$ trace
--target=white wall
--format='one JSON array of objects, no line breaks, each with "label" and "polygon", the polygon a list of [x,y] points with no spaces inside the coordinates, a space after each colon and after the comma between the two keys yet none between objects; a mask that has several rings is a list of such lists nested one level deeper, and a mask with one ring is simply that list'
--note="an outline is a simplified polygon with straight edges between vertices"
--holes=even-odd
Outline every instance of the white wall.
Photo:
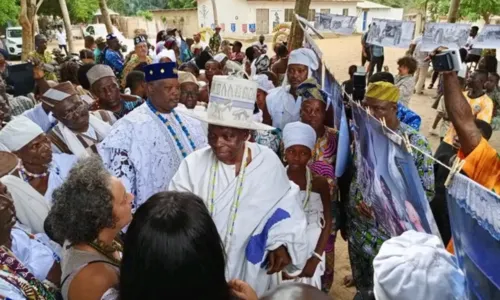
[{"label": "white wall", "polygon": [[[399,8],[383,8],[377,9],[373,8],[368,10],[367,14],[366,29],[365,31],[368,30],[368,25],[371,24],[373,18],[385,19],[396,20],[403,20],[403,9]],[[357,26],[356,31],[359,33],[363,32],[363,12],[360,8],[356,11],[358,12],[357,17],[358,15]]]},{"label": "white wall", "polygon": [[[249,24],[256,24],[256,17],[257,9],[269,9],[269,34],[271,34],[273,29],[273,22],[275,18],[275,13],[278,13],[280,23],[284,23],[285,13],[285,9],[294,9],[295,3],[291,1],[275,2],[277,1],[258,1],[236,0],[217,0],[217,5],[218,19],[220,24],[224,24],[225,29],[222,33],[223,37],[236,37],[241,38],[246,36],[251,37],[255,35],[249,32]],[[317,14],[322,9],[330,9],[330,13],[335,14],[342,14],[343,9],[348,9],[348,15],[356,15],[356,2],[339,2],[335,3],[329,2],[315,2],[311,4],[310,9],[315,9]],[[198,0],[198,18],[199,24],[208,27],[213,23],[212,5],[210,0]],[[231,23],[237,24],[235,32],[231,32]],[[247,33],[243,33],[242,28],[243,23],[247,25]]]}]

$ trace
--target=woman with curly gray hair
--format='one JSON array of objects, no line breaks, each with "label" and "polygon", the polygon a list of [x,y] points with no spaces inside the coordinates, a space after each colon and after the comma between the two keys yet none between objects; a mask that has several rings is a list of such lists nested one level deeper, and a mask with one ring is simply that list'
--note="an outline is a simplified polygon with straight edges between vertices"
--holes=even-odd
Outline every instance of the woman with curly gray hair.
[{"label": "woman with curly gray hair", "polygon": [[118,284],[119,275],[118,275],[121,258],[122,247],[115,239],[122,229],[131,222],[132,218],[131,212],[133,196],[125,190],[124,186],[119,179],[110,175],[97,156],[92,156],[78,162],[70,172],[65,183],[53,193],[54,204],[49,214],[46,225],[57,240],[64,241],[63,247],[61,292],[65,300],[96,299],[101,299],[108,289]]}]

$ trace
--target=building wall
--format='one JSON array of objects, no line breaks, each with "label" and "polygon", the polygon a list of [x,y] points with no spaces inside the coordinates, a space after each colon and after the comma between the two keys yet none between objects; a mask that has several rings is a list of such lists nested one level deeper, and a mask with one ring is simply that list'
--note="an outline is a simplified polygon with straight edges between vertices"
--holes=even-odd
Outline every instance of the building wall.
[{"label": "building wall", "polygon": [[[177,29],[182,31],[183,36],[190,37],[198,31],[199,20],[198,19],[198,11],[195,7],[191,9],[183,9],[161,10],[152,11],[153,17],[153,21],[157,24],[159,24],[159,30],[171,27],[176,27]],[[166,23],[164,22],[166,19]]]},{"label": "building wall", "polygon": [[141,29],[145,30],[149,37],[148,39],[155,38],[159,27],[161,27],[161,23],[157,24],[156,20],[151,21],[147,21],[142,17],[133,16],[135,17],[123,17],[121,16],[117,18],[117,22],[118,28],[126,38],[134,38],[135,34],[134,35],[134,30]]},{"label": "building wall", "polygon": [[[285,9],[294,9],[295,2],[291,1],[258,1],[236,0],[217,0],[216,4],[217,8],[219,25],[223,28],[222,33],[223,37],[244,38],[246,37],[251,38],[257,34],[253,32],[257,25],[257,9],[269,9],[269,16],[268,33],[271,34],[274,25],[281,23],[285,23]],[[347,9],[348,15],[356,15],[356,2],[312,2],[309,9],[314,9],[317,14],[322,9],[329,9],[331,14],[342,14],[344,9]],[[210,0],[198,0],[198,19],[200,27],[211,27],[214,22],[212,10],[212,5]],[[235,27],[233,32],[231,23]]]},{"label": "building wall", "polygon": [[365,31],[363,28],[363,10],[359,9],[357,11],[357,15],[358,17],[356,30],[359,34],[368,30],[368,25],[371,24],[373,18],[385,19],[396,20],[403,20],[403,9],[397,8],[372,8],[367,10],[366,25]]}]

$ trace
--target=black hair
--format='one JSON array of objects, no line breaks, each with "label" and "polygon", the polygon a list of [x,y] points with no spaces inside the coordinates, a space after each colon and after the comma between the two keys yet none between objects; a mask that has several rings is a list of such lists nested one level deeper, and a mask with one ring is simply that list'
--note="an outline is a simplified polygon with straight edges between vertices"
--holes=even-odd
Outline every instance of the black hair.
[{"label": "black hair", "polygon": [[96,64],[90,63],[89,64],[85,64],[83,65],[78,69],[77,76],[79,84],[85,89],[88,90],[90,90],[90,83],[87,76],[88,71]]},{"label": "black hair", "polygon": [[474,30],[478,31],[479,29],[479,27],[477,26],[472,26],[471,29]]},{"label": "black hair", "polygon": [[413,57],[409,56],[405,56],[397,60],[398,67],[399,66],[407,67],[409,72],[409,74],[414,74],[417,69],[417,62]]},{"label": "black hair", "polygon": [[394,84],[395,82],[394,77],[391,73],[387,72],[380,72],[373,75],[369,78],[369,83],[380,82],[388,82]]},{"label": "black hair", "polygon": [[162,30],[158,32],[156,36],[156,43],[159,43],[160,41],[164,41],[166,34],[165,30]]},{"label": "black hair", "polygon": [[241,49],[243,45],[242,44],[241,42],[237,41],[236,40],[233,44],[233,46],[239,47]]},{"label": "black hair", "polygon": [[491,73],[496,72],[497,72],[498,62],[495,56],[489,55],[487,55],[482,57],[483,61],[484,60],[486,67],[485,67],[486,69],[485,70]]},{"label": "black hair", "polygon": [[249,60],[251,63],[254,59],[254,51],[255,51],[253,46],[251,46],[246,48],[245,53],[246,56]]},{"label": "black hair", "polygon": [[348,72],[351,77],[357,70],[357,66],[355,65],[351,65],[350,67],[349,65]]},{"label": "black hair", "polygon": [[131,71],[126,77],[126,87],[127,87],[133,90],[137,88],[137,87],[140,83],[145,81],[145,73],[141,71],[133,70],[135,71]]},{"label": "black hair", "polygon": [[288,49],[285,45],[281,44],[278,47],[277,51],[277,55],[280,57],[286,57],[288,54]]},{"label": "black hair", "polygon": [[202,51],[199,56],[195,58],[195,62],[198,69],[204,69],[205,67],[206,62],[213,58],[212,57],[210,53],[206,50],[206,49]]},{"label": "black hair", "polygon": [[84,37],[84,41],[86,45],[87,43],[91,44],[94,44],[95,42],[95,40],[93,36],[89,35],[88,35]]},{"label": "black hair", "polygon": [[475,123],[477,127],[481,132],[482,136],[487,140],[488,140],[491,138],[492,134],[492,129],[491,125],[483,120],[477,119],[476,118]]},{"label": "black hair", "polygon": [[82,49],[81,51],[80,49],[79,55],[80,59],[94,59],[94,52],[92,50],[86,49]]},{"label": "black hair", "polygon": [[173,296],[193,300],[210,299],[227,300],[231,299],[230,290],[225,277],[225,261],[224,248],[216,227],[202,199],[192,193],[170,192],[160,192],[149,198],[136,212],[125,237],[124,250],[120,273],[120,300],[139,299],[165,299]]},{"label": "black hair", "polygon": [[475,70],[474,73],[481,77],[481,78],[483,81],[487,81],[488,80],[488,76],[489,74],[487,70],[479,69]]},{"label": "black hair", "polygon": [[467,55],[468,53],[467,49],[463,48],[460,48],[459,51],[460,57],[462,62],[465,62],[466,60]]},{"label": "black hair", "polygon": [[255,114],[259,113],[260,110],[257,104],[257,101],[256,103],[255,101],[254,106],[253,114]]},{"label": "black hair", "polygon": [[216,60],[212,58],[208,60],[205,64],[206,67],[206,64],[211,63],[217,64],[219,67],[220,68],[221,68],[220,63]]},{"label": "black hair", "polygon": [[184,63],[179,66],[179,70],[182,71],[186,71],[186,69],[190,68],[194,70],[195,74],[192,74],[196,76],[197,78],[200,74],[200,71],[195,61],[191,61]]}]

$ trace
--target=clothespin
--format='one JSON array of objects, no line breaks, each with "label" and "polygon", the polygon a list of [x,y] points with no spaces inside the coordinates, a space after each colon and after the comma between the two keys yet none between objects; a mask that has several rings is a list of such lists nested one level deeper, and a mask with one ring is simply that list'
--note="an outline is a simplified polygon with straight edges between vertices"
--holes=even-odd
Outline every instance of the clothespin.
[{"label": "clothespin", "polygon": [[386,129],[387,127],[385,119],[385,117],[384,117],[380,120],[380,124],[381,122],[383,132],[386,133]]},{"label": "clothespin", "polygon": [[456,174],[460,172],[462,168],[465,163],[465,160],[461,160],[457,157],[456,157],[453,163],[452,167],[448,176],[444,184],[444,185],[447,189],[449,185],[450,185],[453,178]]},{"label": "clothespin", "polygon": [[405,146],[407,150],[411,155],[412,153],[412,146],[408,136],[406,132],[404,133],[403,134],[402,139]]},{"label": "clothespin", "polygon": [[369,107],[366,107],[366,113],[371,116],[372,116],[371,112]]}]

